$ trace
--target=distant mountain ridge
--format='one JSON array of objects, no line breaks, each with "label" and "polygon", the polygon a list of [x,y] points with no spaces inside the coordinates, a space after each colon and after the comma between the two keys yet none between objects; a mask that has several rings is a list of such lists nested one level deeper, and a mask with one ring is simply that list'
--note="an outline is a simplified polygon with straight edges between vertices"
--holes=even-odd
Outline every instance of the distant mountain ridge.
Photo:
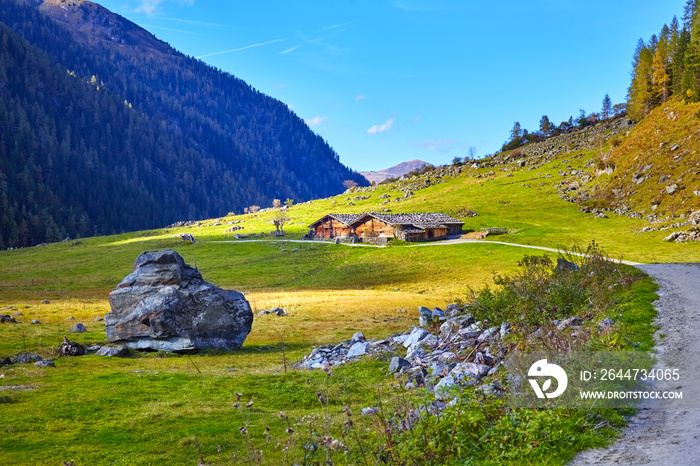
[{"label": "distant mountain ridge", "polygon": [[433,165],[427,162],[416,159],[409,161],[400,163],[392,167],[377,171],[364,171],[358,172],[362,175],[369,181],[378,183],[388,178],[395,178],[420,168],[424,166],[428,166],[432,167]]},{"label": "distant mountain ridge", "polygon": [[368,180],[339,162],[339,155],[285,104],[259,92],[241,80],[175,50],[140,27],[92,2],[77,0],[5,0],[0,3],[0,248],[23,246],[73,237],[161,227],[179,220],[218,217],[253,205],[270,206],[273,199],[304,201],[343,192],[343,181],[350,179],[365,187]]}]

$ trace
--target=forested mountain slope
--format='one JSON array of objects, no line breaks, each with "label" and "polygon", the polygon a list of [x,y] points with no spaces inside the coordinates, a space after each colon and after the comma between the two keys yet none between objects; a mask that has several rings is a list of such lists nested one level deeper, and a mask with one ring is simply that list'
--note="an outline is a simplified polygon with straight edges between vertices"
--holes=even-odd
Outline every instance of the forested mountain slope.
[{"label": "forested mountain slope", "polygon": [[215,217],[253,205],[269,205],[274,198],[302,201],[340,193],[347,178],[366,186],[368,181],[339,162],[337,153],[284,104],[257,91],[243,81],[174,50],[134,24],[92,2],[28,1],[0,1],[0,249],[62,239],[67,236],[102,234],[161,226],[176,220]]}]

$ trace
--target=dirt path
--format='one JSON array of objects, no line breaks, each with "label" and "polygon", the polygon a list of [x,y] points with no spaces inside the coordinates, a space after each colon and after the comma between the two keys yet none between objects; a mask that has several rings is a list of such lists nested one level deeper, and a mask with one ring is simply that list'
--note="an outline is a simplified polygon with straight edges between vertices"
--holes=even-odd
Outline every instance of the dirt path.
[{"label": "dirt path", "polygon": [[700,264],[654,264],[637,266],[656,279],[660,288],[658,293],[660,298],[655,305],[658,311],[657,324],[661,327],[657,333],[658,367],[680,368],[681,380],[671,383],[662,389],[683,390],[683,402],[673,402],[672,408],[662,409],[659,401],[650,401],[633,417],[622,438],[609,448],[598,450],[589,450],[578,455],[569,465],[685,465],[700,464]]}]

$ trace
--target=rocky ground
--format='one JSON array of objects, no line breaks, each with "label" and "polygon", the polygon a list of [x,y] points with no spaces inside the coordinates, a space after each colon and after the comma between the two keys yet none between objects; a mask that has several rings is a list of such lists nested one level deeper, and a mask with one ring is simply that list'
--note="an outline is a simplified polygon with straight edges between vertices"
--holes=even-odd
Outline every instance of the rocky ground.
[{"label": "rocky ground", "polygon": [[643,405],[637,415],[633,417],[622,438],[609,448],[583,452],[574,459],[571,466],[594,465],[679,465],[698,464],[700,456],[700,375],[700,341],[697,337],[700,333],[700,264],[651,264],[638,266],[657,280],[660,288],[658,293],[660,298],[656,305],[658,311],[657,324],[659,328],[657,336],[659,354],[657,368],[680,368],[681,380],[666,385],[663,389],[683,391],[683,401],[666,402],[651,401]]},{"label": "rocky ground", "polygon": [[361,332],[357,332],[351,339],[338,344],[318,347],[296,364],[300,368],[329,370],[338,365],[352,362],[366,355],[385,353],[392,355],[388,370],[404,381],[407,389],[425,386],[431,387],[437,400],[448,403],[452,398],[448,393],[450,388],[456,385],[476,385],[484,392],[498,395],[502,393],[498,383],[482,381],[485,376],[495,373],[499,368],[507,352],[507,345],[503,344],[502,338],[510,332],[510,325],[506,323],[494,325],[485,321],[476,321],[465,307],[453,304],[444,309],[419,307],[419,326],[415,326],[401,334],[397,334],[385,339],[368,341]]}]

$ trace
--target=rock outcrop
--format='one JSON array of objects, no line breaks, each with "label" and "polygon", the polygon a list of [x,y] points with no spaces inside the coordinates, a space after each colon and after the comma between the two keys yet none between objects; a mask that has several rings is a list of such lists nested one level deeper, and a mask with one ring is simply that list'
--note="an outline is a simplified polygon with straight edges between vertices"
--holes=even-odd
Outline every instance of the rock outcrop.
[{"label": "rock outcrop", "polygon": [[224,290],[205,281],[197,269],[187,265],[179,254],[172,250],[144,252],[135,261],[133,272],[125,278],[109,296],[111,311],[105,317],[105,324],[108,341],[136,349],[183,352],[206,348],[234,349],[240,348],[251,329],[253,316],[250,305],[241,293],[233,290]]}]

